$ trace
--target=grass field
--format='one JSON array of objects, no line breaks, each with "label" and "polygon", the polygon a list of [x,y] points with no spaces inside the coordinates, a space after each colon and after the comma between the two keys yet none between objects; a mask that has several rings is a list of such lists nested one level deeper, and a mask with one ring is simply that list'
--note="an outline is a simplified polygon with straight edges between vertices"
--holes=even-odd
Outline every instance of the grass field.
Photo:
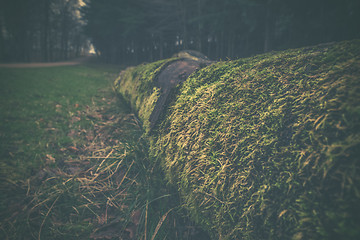
[{"label": "grass field", "polygon": [[[46,155],[56,154],[57,149],[77,145],[68,135],[78,111],[82,111],[93,103],[102,104],[102,99],[109,94],[111,77],[119,69],[93,69],[88,67],[80,66],[78,67],[64,67],[17,69],[0,69],[0,128],[1,176],[6,176],[7,180],[16,181],[30,177],[39,167],[46,163]],[[91,123],[85,120],[81,120],[76,123],[79,127],[88,127]]]},{"label": "grass field", "polygon": [[162,174],[156,163],[148,162],[148,143],[143,139],[142,125],[122,99],[116,96],[112,88],[113,81],[120,68],[112,66],[82,66],[12,69],[0,68],[0,239],[165,239],[197,239],[201,231],[188,221],[179,207],[177,193],[164,185]]},{"label": "grass field", "polygon": [[[0,233],[1,239],[58,239],[83,237],[87,239],[94,226],[90,221],[83,221],[86,214],[83,212],[75,219],[72,212],[80,211],[75,206],[84,205],[76,188],[75,180],[63,183],[75,175],[76,170],[80,171],[80,165],[73,164],[69,167],[67,163],[82,160],[81,156],[88,154],[104,146],[95,141],[94,133],[104,121],[102,114],[106,110],[108,114],[112,114],[111,107],[116,106],[116,114],[125,114],[128,109],[123,105],[114,103],[115,99],[111,87],[111,83],[119,69],[118,67],[73,66],[63,67],[16,69],[0,68],[0,159],[1,183],[0,206],[1,218]],[[101,160],[100,152],[95,159]],[[91,148],[90,143],[97,146]]]}]

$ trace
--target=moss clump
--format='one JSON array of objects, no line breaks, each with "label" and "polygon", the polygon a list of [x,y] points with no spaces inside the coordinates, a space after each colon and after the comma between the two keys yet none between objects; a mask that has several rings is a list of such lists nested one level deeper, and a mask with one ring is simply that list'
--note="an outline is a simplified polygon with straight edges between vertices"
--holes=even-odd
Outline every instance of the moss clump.
[{"label": "moss clump", "polygon": [[152,153],[161,161],[169,181],[177,186],[181,194],[184,206],[193,218],[212,234],[215,239],[360,239],[360,176],[359,172],[360,140],[360,40],[346,42],[272,53],[245,59],[218,63],[196,72],[186,80],[157,135],[153,136]]},{"label": "moss clump", "polygon": [[150,127],[150,123],[149,118],[155,107],[157,101],[160,95],[160,89],[155,82],[155,78],[160,71],[169,64],[177,59],[177,58],[168,59],[159,61],[153,63],[145,64],[135,67],[130,67],[120,73],[119,77],[115,81],[115,90],[119,93],[129,102],[131,106],[137,113],[140,119],[142,120],[144,129],[149,133]]}]

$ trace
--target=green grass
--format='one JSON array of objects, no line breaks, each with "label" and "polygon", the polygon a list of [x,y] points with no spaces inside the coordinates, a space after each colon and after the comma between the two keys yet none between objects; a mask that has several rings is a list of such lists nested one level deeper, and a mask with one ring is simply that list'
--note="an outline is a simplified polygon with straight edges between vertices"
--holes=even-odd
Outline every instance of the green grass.
[{"label": "green grass", "polygon": [[[24,201],[32,202],[31,195],[37,191],[40,184],[37,178],[42,169],[48,168],[55,169],[63,166],[65,161],[77,154],[75,149],[80,149],[87,142],[86,138],[75,136],[80,130],[92,131],[96,117],[90,119],[86,114],[95,106],[99,108],[108,105],[109,95],[112,91],[111,82],[119,69],[114,67],[73,66],[65,67],[14,69],[0,68],[0,157],[1,195],[0,199],[1,233],[11,238],[25,238],[31,232],[23,232],[17,227],[27,229],[27,223],[24,227],[26,213],[17,220],[17,226],[12,226],[10,220],[12,214],[21,214],[14,209],[19,208],[27,208]],[[10,225],[15,229],[6,228]]]},{"label": "green grass", "polygon": [[148,158],[148,142],[143,137],[142,124],[130,110],[127,104],[113,92],[112,85],[119,68],[96,65],[80,66],[27,69],[12,69],[0,68],[0,151],[1,180],[0,193],[0,239],[7,239],[132,239],[190,239],[198,239],[195,235],[196,227],[187,219],[178,204],[178,197],[176,189],[170,189],[163,183],[164,176],[159,165]]},{"label": "green grass", "polygon": [[109,74],[114,74],[119,69],[111,69],[110,73],[102,69],[94,69],[83,66],[77,67],[64,67],[17,69],[0,69],[0,138],[1,176],[8,180],[25,179],[32,175],[37,169],[45,163],[46,154],[53,154],[56,149],[69,147],[76,144],[68,135],[72,124],[81,127],[87,127],[91,122],[81,120],[71,124],[78,111],[82,111],[94,101],[101,103],[101,99],[109,93],[110,81]]}]

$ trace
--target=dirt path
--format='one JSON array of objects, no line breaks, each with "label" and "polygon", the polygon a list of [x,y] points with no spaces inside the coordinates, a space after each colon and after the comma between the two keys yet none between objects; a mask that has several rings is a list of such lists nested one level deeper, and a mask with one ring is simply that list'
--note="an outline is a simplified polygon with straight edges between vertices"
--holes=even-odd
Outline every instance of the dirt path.
[{"label": "dirt path", "polygon": [[46,67],[65,66],[79,65],[89,59],[89,57],[84,57],[80,58],[74,59],[70,61],[56,62],[44,62],[24,63],[7,63],[1,64],[0,62],[0,69],[1,67],[8,68],[27,68]]}]

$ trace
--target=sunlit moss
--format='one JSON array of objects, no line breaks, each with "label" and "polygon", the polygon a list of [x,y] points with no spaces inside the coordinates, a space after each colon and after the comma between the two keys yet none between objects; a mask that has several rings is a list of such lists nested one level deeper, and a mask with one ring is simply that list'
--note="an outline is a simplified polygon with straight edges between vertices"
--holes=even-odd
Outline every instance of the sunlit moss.
[{"label": "sunlit moss", "polygon": [[[162,164],[168,181],[177,187],[182,197],[183,207],[188,210],[190,215],[216,239],[360,239],[360,206],[360,176],[359,172],[360,140],[360,113],[359,109],[360,95],[360,40],[355,40],[279,52],[274,52],[245,59],[214,64],[194,73],[185,81],[158,131],[150,136],[152,156]],[[132,102],[140,97],[142,106],[132,104],[138,112],[147,104],[144,96],[149,97],[155,91],[151,83],[153,75],[146,79],[139,77],[132,87],[122,85],[124,95],[128,95]],[[164,62],[128,70],[124,75],[136,74],[144,69],[155,70]],[[146,115],[142,113],[141,116],[146,123]]]},{"label": "sunlit moss", "polygon": [[145,64],[135,67],[129,67],[119,75],[115,82],[115,87],[117,92],[123,95],[125,99],[129,102],[132,108],[136,111],[143,123],[144,129],[148,132],[150,129],[150,124],[149,120],[150,116],[154,109],[157,101],[160,95],[160,88],[156,85],[154,80],[157,75],[163,68],[176,59],[176,58],[169,59],[158,61],[153,63]]}]

